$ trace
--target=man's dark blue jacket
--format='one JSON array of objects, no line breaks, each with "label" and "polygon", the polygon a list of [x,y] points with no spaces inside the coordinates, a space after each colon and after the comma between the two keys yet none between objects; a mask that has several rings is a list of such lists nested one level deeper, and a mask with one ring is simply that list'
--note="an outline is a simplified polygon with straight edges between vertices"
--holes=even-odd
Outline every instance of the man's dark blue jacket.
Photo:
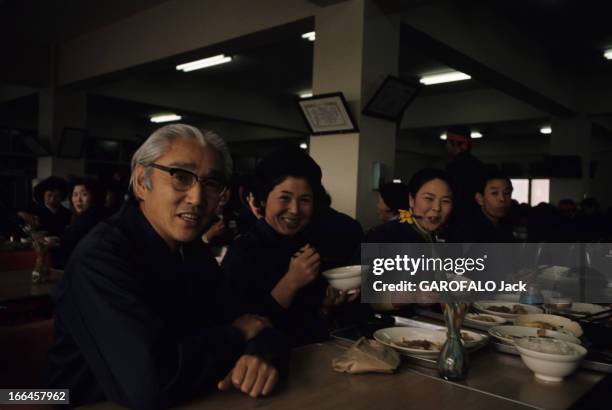
[{"label": "man's dark blue jacket", "polygon": [[97,225],[78,245],[67,266],[65,275],[56,292],[55,342],[49,353],[46,377],[48,388],[70,388],[71,405],[77,405],[104,400],[113,401],[131,408],[163,408],[211,389],[227,374],[242,354],[256,354],[272,360],[288,356],[287,342],[272,329],[266,329],[247,344],[241,332],[230,324],[224,304],[227,299],[216,262],[204,244],[199,240],[182,245],[178,251],[173,252],[156,232],[141,212],[136,201],[131,200],[113,217]]}]

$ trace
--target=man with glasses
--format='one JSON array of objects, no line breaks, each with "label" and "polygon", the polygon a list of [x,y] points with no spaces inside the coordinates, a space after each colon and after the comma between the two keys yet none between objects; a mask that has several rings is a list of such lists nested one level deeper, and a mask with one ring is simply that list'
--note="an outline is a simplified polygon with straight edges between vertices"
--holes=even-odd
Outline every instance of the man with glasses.
[{"label": "man with glasses", "polygon": [[68,263],[65,274],[56,294],[55,343],[49,353],[47,375],[48,387],[70,389],[71,405],[78,405],[104,400],[113,401],[131,408],[164,408],[215,386],[223,390],[234,387],[253,397],[269,394],[277,383],[278,371],[273,362],[286,362],[286,343],[265,318],[247,314],[236,319],[224,317],[224,313],[233,310],[224,305],[230,298],[222,286],[216,261],[199,238],[226,187],[225,182],[231,171],[232,163],[225,143],[214,133],[202,133],[194,127],[177,124],[163,127],[153,133],[133,155],[130,185],[133,196],[116,215],[96,227],[81,242]]}]

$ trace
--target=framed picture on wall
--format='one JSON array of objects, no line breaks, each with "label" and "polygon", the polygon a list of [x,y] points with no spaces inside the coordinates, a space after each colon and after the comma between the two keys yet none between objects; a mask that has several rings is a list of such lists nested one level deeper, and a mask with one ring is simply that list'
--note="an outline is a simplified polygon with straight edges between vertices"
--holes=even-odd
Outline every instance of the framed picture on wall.
[{"label": "framed picture on wall", "polygon": [[421,88],[420,83],[416,80],[407,80],[388,75],[363,110],[362,114],[395,122],[401,121],[404,113],[409,104],[413,101]]},{"label": "framed picture on wall", "polygon": [[349,111],[345,98],[341,92],[324,94],[298,100],[300,110],[310,131],[311,135],[354,132],[358,131],[357,127]]}]

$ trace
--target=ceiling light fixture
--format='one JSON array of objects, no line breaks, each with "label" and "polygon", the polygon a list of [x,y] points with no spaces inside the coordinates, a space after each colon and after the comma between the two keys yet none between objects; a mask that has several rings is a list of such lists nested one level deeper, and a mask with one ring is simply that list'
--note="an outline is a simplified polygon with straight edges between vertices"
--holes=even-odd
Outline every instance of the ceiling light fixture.
[{"label": "ceiling light fixture", "polygon": [[305,149],[309,148],[308,147],[307,143],[301,143],[300,146],[300,148],[305,150]]},{"label": "ceiling light fixture", "polygon": [[396,183],[402,183],[402,180],[400,179],[393,179],[393,181],[391,182]]},{"label": "ceiling light fixture", "polygon": [[150,117],[150,121],[154,123],[159,123],[175,121],[181,120],[183,118],[179,115],[177,115],[172,113],[172,114],[155,115]]},{"label": "ceiling light fixture", "polygon": [[306,39],[312,42],[315,41],[316,37],[316,35],[315,31],[311,31],[313,32],[309,32],[302,34],[301,38]]},{"label": "ceiling light fixture", "polygon": [[478,139],[483,138],[483,134],[478,131],[473,131],[470,133],[470,137],[473,139]]},{"label": "ceiling light fixture", "polygon": [[442,133],[440,136],[441,141],[442,140],[446,140],[447,139],[447,135],[446,133]]},{"label": "ceiling light fixture", "polygon": [[427,85],[431,85],[452,82],[467,80],[471,79],[471,76],[461,72],[457,71],[450,72],[442,73],[438,74],[426,75],[420,78],[420,83]]},{"label": "ceiling light fixture", "polygon": [[209,67],[217,65],[226,63],[232,61],[232,57],[221,54],[215,56],[194,61],[176,66],[176,70],[187,72]]},{"label": "ceiling light fixture", "polygon": [[612,49],[609,49],[604,51],[604,58],[609,59],[607,60],[612,60]]},{"label": "ceiling light fixture", "polygon": [[545,126],[540,128],[540,133],[545,134],[552,134],[552,128],[549,126]]},{"label": "ceiling light fixture", "polygon": [[299,96],[301,99],[308,98],[312,97],[313,95],[313,93],[311,92],[303,92],[305,93],[300,93]]}]

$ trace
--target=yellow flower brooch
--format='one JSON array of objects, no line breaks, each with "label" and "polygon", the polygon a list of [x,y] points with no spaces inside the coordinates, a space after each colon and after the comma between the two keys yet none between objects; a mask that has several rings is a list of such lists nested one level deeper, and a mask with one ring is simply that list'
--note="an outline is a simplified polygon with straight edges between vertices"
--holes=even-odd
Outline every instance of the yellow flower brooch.
[{"label": "yellow flower brooch", "polygon": [[399,212],[399,222],[402,223],[414,224],[414,219],[411,211],[409,210],[404,210],[400,209]]}]

